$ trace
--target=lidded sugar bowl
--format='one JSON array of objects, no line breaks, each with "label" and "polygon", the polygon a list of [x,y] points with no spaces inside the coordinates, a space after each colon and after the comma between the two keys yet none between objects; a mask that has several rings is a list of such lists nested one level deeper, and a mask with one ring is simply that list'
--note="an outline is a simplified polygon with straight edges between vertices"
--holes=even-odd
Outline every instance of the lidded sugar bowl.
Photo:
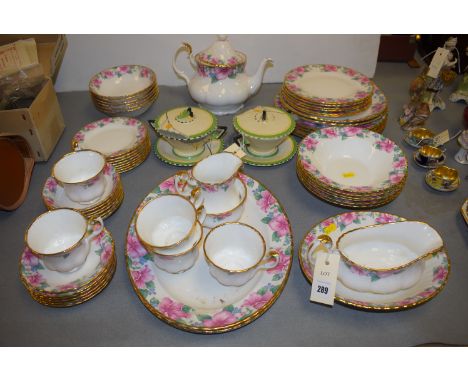
[{"label": "lidded sugar bowl", "polygon": [[[245,54],[233,49],[225,35],[218,35],[218,39],[207,49],[194,55],[190,44],[184,42],[176,52],[172,64],[174,70],[187,84],[191,97],[203,107],[218,115],[233,114],[242,108],[245,101],[259,90],[267,64],[272,63],[272,59],[263,59],[254,76],[249,76],[244,72],[247,58]],[[190,62],[197,70],[196,74],[190,79],[183,71],[177,68],[176,61],[178,54],[183,50],[187,51]]]}]

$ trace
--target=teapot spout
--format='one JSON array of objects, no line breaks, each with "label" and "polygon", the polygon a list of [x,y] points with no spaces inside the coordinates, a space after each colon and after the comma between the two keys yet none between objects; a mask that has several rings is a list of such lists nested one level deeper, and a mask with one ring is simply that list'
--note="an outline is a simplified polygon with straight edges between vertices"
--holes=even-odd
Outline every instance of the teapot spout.
[{"label": "teapot spout", "polygon": [[248,78],[249,82],[249,87],[250,95],[254,95],[259,89],[262,83],[265,70],[267,65],[271,65],[273,62],[273,60],[269,58],[267,59],[263,59],[256,73]]}]

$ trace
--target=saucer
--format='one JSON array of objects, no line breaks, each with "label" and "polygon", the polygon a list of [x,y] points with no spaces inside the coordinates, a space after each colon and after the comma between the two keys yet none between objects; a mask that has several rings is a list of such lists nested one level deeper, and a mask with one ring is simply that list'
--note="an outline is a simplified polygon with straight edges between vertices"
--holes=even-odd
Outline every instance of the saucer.
[{"label": "saucer", "polygon": [[426,184],[432,188],[438,191],[444,192],[448,192],[456,190],[459,187],[460,183],[460,178],[459,178],[448,187],[444,187],[435,183],[432,178],[432,170],[426,174],[425,179]]},{"label": "saucer", "polygon": [[46,268],[41,260],[30,252],[29,248],[25,248],[20,258],[20,278],[27,289],[39,293],[52,296],[60,296],[73,295],[76,291],[85,289],[89,285],[99,278],[103,272],[106,273],[110,262],[114,260],[114,241],[111,235],[107,229],[103,228],[102,233],[92,239],[90,245],[90,251],[84,264],[77,271],[63,273],[50,270]]},{"label": "saucer", "polygon": [[416,164],[421,167],[428,169],[432,169],[444,164],[446,157],[445,153],[443,153],[441,157],[437,162],[438,163],[430,164],[424,164],[420,163],[420,159],[418,151],[416,151],[413,156],[413,158]]},{"label": "saucer", "polygon": [[[365,293],[356,291],[346,287],[338,280],[336,287],[335,300],[348,306],[367,310],[386,311],[402,310],[420,305],[435,297],[445,286],[450,272],[450,260],[444,249],[423,260],[425,264],[423,273],[419,281],[411,288],[388,294]],[[385,213],[368,211],[357,211],[345,213],[328,218],[313,226],[305,236],[299,248],[299,260],[301,269],[308,281],[312,283],[313,270],[306,258],[310,244],[321,234],[327,234],[335,242],[345,232],[361,227],[378,224],[383,224],[407,220],[398,216]],[[364,277],[359,275],[355,277]]]},{"label": "saucer", "polygon": [[192,166],[201,160],[213,154],[218,153],[222,151],[224,147],[223,141],[219,139],[214,139],[208,142],[205,146],[205,150],[201,153],[196,156],[188,157],[183,157],[178,155],[174,153],[173,148],[165,139],[158,137],[156,140],[154,147],[154,152],[159,159],[164,162],[172,165],[179,166]]},{"label": "saucer", "polygon": [[297,144],[293,137],[289,136],[278,146],[277,152],[273,155],[264,157],[251,154],[248,150],[248,147],[246,150],[246,155],[241,159],[246,163],[250,165],[257,166],[274,166],[282,164],[288,161],[296,154],[297,148]]},{"label": "saucer", "polygon": [[[135,232],[136,213],[131,219],[127,235],[125,253],[128,276],[137,295],[146,308],[163,321],[182,330],[207,334],[225,332],[241,327],[253,321],[269,309],[279,296],[287,282],[292,262],[293,246],[291,226],[282,206],[269,190],[253,178],[241,173],[239,177],[247,188],[247,197],[245,203],[245,208],[239,221],[251,225],[261,233],[265,240],[268,248],[278,251],[280,258],[278,265],[274,268],[258,272],[251,280],[241,287],[229,287],[221,285],[210,274],[203,252],[203,246],[199,244],[199,255],[192,269],[180,274],[169,274],[157,268],[145,248],[141,245]],[[174,176],[165,180],[146,197],[137,209],[144,203],[163,193],[176,193],[174,185]],[[204,229],[205,236],[209,229]]]}]

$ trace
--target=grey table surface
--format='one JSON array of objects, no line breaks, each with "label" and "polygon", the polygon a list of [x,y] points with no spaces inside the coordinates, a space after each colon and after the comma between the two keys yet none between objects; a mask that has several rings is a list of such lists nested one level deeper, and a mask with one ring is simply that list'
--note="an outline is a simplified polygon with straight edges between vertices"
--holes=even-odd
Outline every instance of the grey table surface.
[{"label": "grey table surface", "polygon": [[[452,193],[441,193],[430,189],[424,182],[425,171],[409,160],[409,177],[402,194],[394,201],[378,210],[429,223],[442,234],[453,267],[447,286],[435,299],[416,308],[401,312],[379,313],[359,311],[337,304],[331,308],[309,302],[310,286],[301,272],[297,257],[297,249],[302,238],[312,225],[326,218],[347,211],[320,201],[305,190],[296,177],[294,160],[280,166],[267,168],[245,166],[245,172],[264,183],[282,203],[292,223],[295,251],[290,277],[280,297],[266,313],[249,325],[228,333],[212,335],[193,334],[179,330],[157,319],[141,303],[132,288],[125,269],[124,246],[127,227],[136,207],[156,185],[179,169],[163,163],[152,153],[141,166],[121,176],[126,195],[123,204],[105,223],[115,239],[118,266],[112,282],[101,294],[81,305],[65,309],[44,307],[32,300],[18,279],[18,260],[24,245],[24,232],[34,217],[46,211],[40,196],[44,181],[50,174],[52,165],[70,149],[71,137],[85,124],[103,117],[94,107],[87,92],[72,92],[58,94],[66,125],[65,131],[48,162],[36,164],[27,197],[23,205],[14,212],[0,212],[0,299],[1,303],[0,326],[0,345],[7,346],[409,346],[433,342],[468,345],[468,228],[460,213],[460,208],[468,193],[466,177],[468,168],[452,160],[458,146],[454,140],[447,145],[447,164],[458,169],[462,180],[461,186]],[[384,134],[399,144],[409,159],[414,150],[402,143],[403,133],[396,120],[408,97],[408,85],[418,72],[404,64],[379,63],[374,79],[389,99],[389,119]],[[193,103],[185,87],[162,87],[158,100],[140,119],[150,119],[171,107]],[[461,128],[464,105],[447,102],[446,110],[433,112],[427,126],[437,133],[447,128],[452,134]],[[281,84],[265,84],[257,95],[247,102],[246,107],[270,104]],[[231,126],[224,142],[229,143],[233,135],[232,116],[219,117],[219,124]],[[447,100],[450,87],[443,94]],[[156,136],[151,132],[152,142]]]}]

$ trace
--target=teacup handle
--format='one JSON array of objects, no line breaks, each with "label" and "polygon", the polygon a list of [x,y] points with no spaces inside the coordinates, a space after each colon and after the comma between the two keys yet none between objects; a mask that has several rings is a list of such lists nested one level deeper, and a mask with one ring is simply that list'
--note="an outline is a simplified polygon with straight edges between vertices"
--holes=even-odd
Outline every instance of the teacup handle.
[{"label": "teacup handle", "polygon": [[196,209],[200,208],[203,204],[204,199],[201,191],[200,187],[196,187],[194,188],[193,188],[190,194],[189,201],[194,205]]},{"label": "teacup handle", "polygon": [[[271,269],[276,267],[279,263],[280,259],[280,257],[279,253],[275,250],[270,250],[265,259],[261,261],[260,265],[258,268],[259,271],[261,269],[266,270]],[[272,263],[271,260],[274,259]]]},{"label": "teacup handle", "polygon": [[98,229],[87,235],[86,240],[89,242],[94,238],[99,235],[102,231],[104,227],[104,225],[103,221],[101,217],[98,217],[94,219],[90,219],[88,222],[88,226],[93,226],[97,223],[99,223],[100,227]]},{"label": "teacup handle", "polygon": [[197,185],[197,183],[192,177],[189,171],[180,171],[175,174],[174,179],[174,185],[177,192],[179,194],[186,197],[190,197],[193,191]]},{"label": "teacup handle", "polygon": [[204,205],[202,205],[198,207],[196,211],[197,213],[197,220],[203,225],[204,222],[207,214]]}]

